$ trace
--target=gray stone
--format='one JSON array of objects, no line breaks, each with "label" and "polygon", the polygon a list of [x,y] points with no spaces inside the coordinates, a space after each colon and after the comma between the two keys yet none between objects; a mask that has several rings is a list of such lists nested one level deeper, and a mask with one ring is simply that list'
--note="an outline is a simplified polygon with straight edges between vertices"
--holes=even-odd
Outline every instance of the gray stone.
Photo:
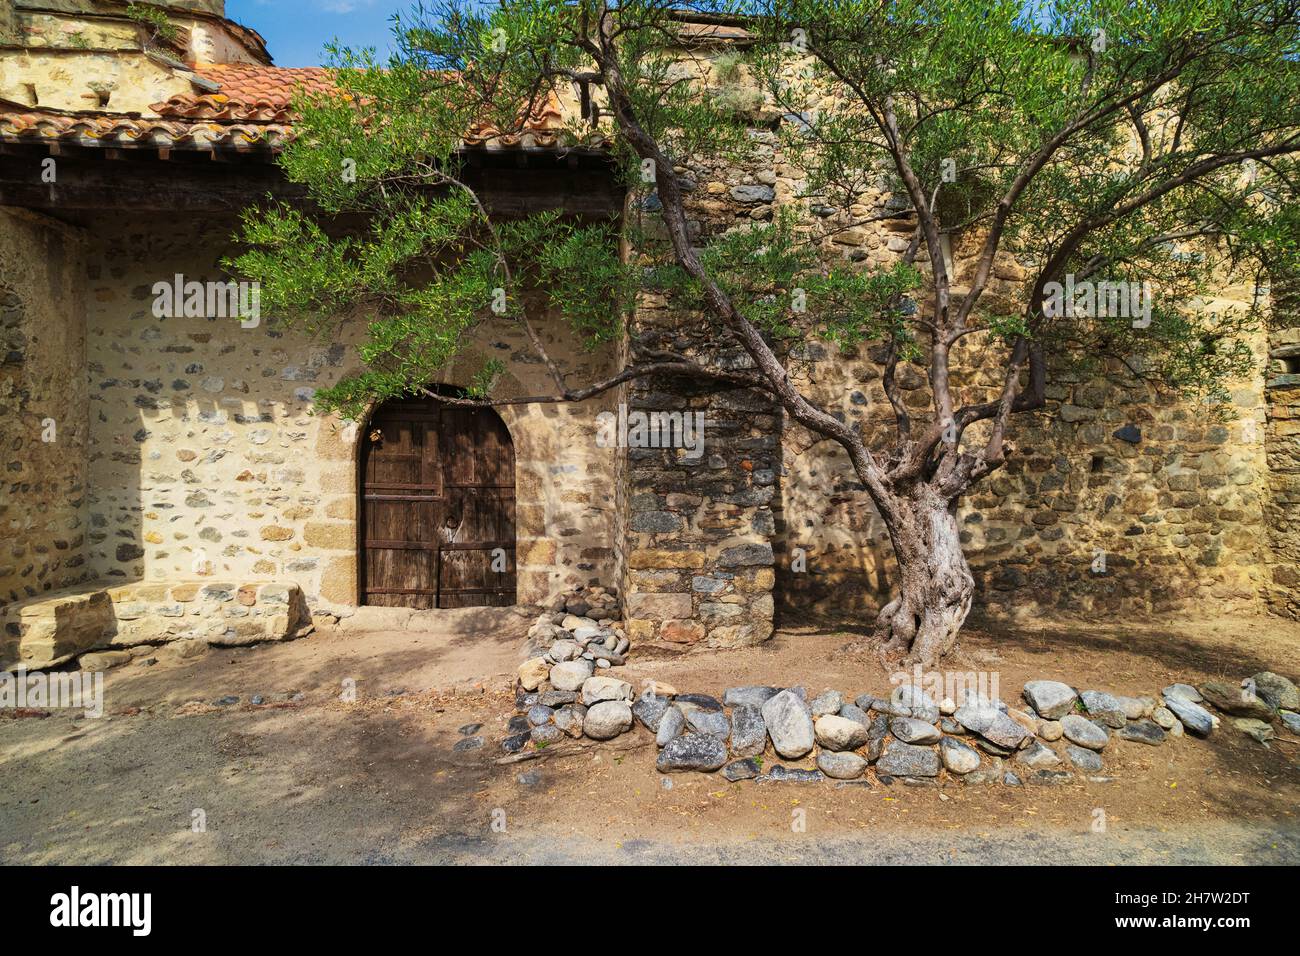
[{"label": "gray stone", "polygon": [[1067,758],[1075,768],[1086,773],[1096,773],[1101,771],[1102,767],[1101,757],[1093,751],[1072,745],[1067,745],[1065,749]]},{"label": "gray stone", "polygon": [[825,715],[815,719],[814,730],[816,741],[822,747],[831,751],[849,751],[862,746],[867,742],[870,728],[856,721],[836,715]]},{"label": "gray stone", "polygon": [[986,769],[982,770],[975,770],[961,777],[963,784],[970,785],[983,785],[997,782],[1001,777],[1001,771],[994,769]]},{"label": "gray stone", "polygon": [[871,718],[868,712],[851,703],[844,703],[840,709],[838,716],[861,723],[865,726],[870,726],[871,722]]},{"label": "gray stone", "polygon": [[932,748],[893,741],[877,763],[877,771],[888,775],[901,776],[932,777],[938,775],[940,763],[938,753]]},{"label": "gray stone", "polygon": [[1267,721],[1272,719],[1274,709],[1256,694],[1252,687],[1234,686],[1224,682],[1211,681],[1201,685],[1200,689],[1204,700],[1223,713],[1234,716],[1250,717]]},{"label": "gray stone", "polygon": [[501,743],[502,749],[508,753],[518,753],[524,748],[531,738],[530,732],[522,732],[504,738]]},{"label": "gray stone", "polygon": [[730,192],[732,197],[739,202],[746,203],[772,202],[775,197],[775,191],[773,187],[768,185],[739,185],[731,188]]},{"label": "gray stone", "polygon": [[998,747],[1013,751],[1018,748],[1029,734],[1027,730],[1001,710],[995,703],[982,699],[972,697],[965,701],[953,716],[963,726]]},{"label": "gray stone", "polygon": [[758,778],[759,782],[814,783],[824,781],[825,777],[821,771],[790,768],[778,764],[773,766],[768,773],[762,775]]},{"label": "gray stone", "polygon": [[1127,724],[1118,730],[1117,735],[1123,740],[1153,745],[1162,744],[1166,735],[1164,730],[1152,720],[1142,719]]},{"label": "gray stone", "polygon": [[877,715],[872,721],[868,728],[867,749],[867,758],[869,762],[876,762],[882,753],[884,743],[888,735],[889,717],[882,715]]},{"label": "gray stone", "polygon": [[1171,710],[1163,706],[1154,709],[1152,716],[1153,721],[1164,730],[1171,730],[1177,721],[1177,719]]},{"label": "gray stone", "polygon": [[813,716],[818,717],[826,715],[837,715],[843,706],[843,696],[840,692],[833,690],[826,690],[808,705]]},{"label": "gray stone", "polygon": [[835,752],[823,749],[817,756],[817,766],[819,770],[829,777],[840,780],[849,780],[859,778],[867,767],[867,761],[860,755],[850,752]]},{"label": "gray stone", "polygon": [[933,724],[937,722],[941,716],[938,704],[920,687],[911,683],[905,683],[895,688],[890,696],[890,700],[898,716],[907,716]]},{"label": "gray stone", "polygon": [[981,762],[981,758],[978,752],[963,741],[950,737],[944,737],[940,743],[940,754],[944,765],[952,774],[965,775],[977,770]]},{"label": "gray stone", "polygon": [[631,707],[625,701],[600,701],[589,708],[583,722],[583,731],[587,737],[598,740],[607,740],[631,729],[633,721]]},{"label": "gray stone", "polygon": [[773,551],[770,543],[751,543],[723,549],[719,554],[715,563],[722,568],[764,566],[772,566],[775,560]]},{"label": "gray stone", "polygon": [[575,703],[557,709],[553,717],[553,723],[567,735],[576,738],[582,736],[585,718],[587,713],[587,708],[583,705]]},{"label": "gray stone", "polygon": [[1050,742],[1060,740],[1063,735],[1063,730],[1059,721],[1055,720],[1044,720],[1040,722],[1038,729],[1038,736],[1044,740]]},{"label": "gray stone", "polygon": [[765,750],[767,738],[767,729],[759,706],[741,704],[733,707],[731,715],[731,731],[730,738],[732,754],[741,757],[755,757],[761,755]]},{"label": "gray stone", "polygon": [[855,706],[864,711],[868,712],[877,708],[877,700],[871,693],[865,693],[858,696],[854,701]]},{"label": "gray stone", "polygon": [[734,782],[756,778],[761,773],[761,768],[756,760],[750,758],[746,759],[734,760],[722,767],[721,773],[729,781]]},{"label": "gray stone", "polygon": [[896,717],[890,723],[890,730],[894,737],[906,743],[915,744],[931,744],[938,743],[942,736],[937,728],[931,724],[921,719],[908,717]]},{"label": "gray stone", "polygon": [[1194,703],[1200,703],[1203,699],[1199,691],[1193,686],[1183,683],[1174,683],[1162,689],[1162,697],[1167,699],[1172,696],[1181,698]]},{"label": "gray stone", "polygon": [[1178,720],[1185,728],[1196,736],[1207,737],[1211,734],[1217,723],[1217,719],[1204,708],[1184,696],[1165,694],[1164,698],[1165,706],[1174,713]]},{"label": "gray stone", "polygon": [[557,662],[568,662],[580,656],[582,650],[578,644],[572,640],[562,639],[552,644],[549,651],[551,658]]},{"label": "gray stone", "polygon": [[465,752],[480,749],[485,743],[484,738],[480,736],[473,736],[462,739],[455,744],[452,749],[456,752]]},{"label": "gray stone", "polygon": [[773,697],[780,692],[780,688],[765,686],[748,686],[727,689],[724,694],[724,704],[729,707],[743,705],[760,707]]},{"label": "gray stone", "polygon": [[516,710],[525,711],[532,706],[539,703],[540,694],[536,692],[526,693],[521,688],[517,688],[516,693]]},{"label": "gray stone", "polygon": [[1037,769],[1044,769],[1056,766],[1060,761],[1060,757],[1052,750],[1035,740],[1015,755],[1015,760],[1029,767]]},{"label": "gray stone", "polygon": [[768,700],[762,707],[762,715],[776,752],[787,759],[798,759],[811,751],[815,741],[813,720],[806,704],[790,690],[785,690]]},{"label": "gray stone", "polygon": [[1117,695],[1116,699],[1128,720],[1139,720],[1149,715],[1155,704],[1148,698],[1139,698]]},{"label": "gray stone", "polygon": [[592,677],[593,667],[591,662],[580,659],[558,663],[551,668],[549,677],[553,688],[563,691],[579,691],[583,686],[584,682]]},{"label": "gray stone", "polygon": [[558,742],[565,737],[565,733],[558,727],[552,724],[535,726],[530,733],[532,741],[537,744],[548,745]]},{"label": "gray stone", "polygon": [[941,719],[939,726],[942,733],[949,735],[955,735],[959,736],[967,734],[966,729],[950,717],[945,717]]},{"label": "gray stone", "polygon": [[1047,680],[1036,680],[1025,683],[1022,694],[1025,700],[1039,716],[1049,720],[1056,720],[1071,711],[1078,696],[1073,688],[1059,681]]},{"label": "gray stone", "polygon": [[647,692],[642,694],[632,707],[632,713],[639,722],[653,733],[658,731],[662,718],[672,705],[667,698],[658,696]]},{"label": "gray stone", "polygon": [[512,733],[526,733],[531,729],[531,725],[525,715],[517,715],[510,718],[507,724],[507,730]]},{"label": "gray stone", "polygon": [[855,703],[859,708],[869,711],[873,710],[880,714],[891,716],[912,716],[910,707],[896,702],[889,698],[879,698],[869,694],[864,694],[855,699]]},{"label": "gray stone", "polygon": [[981,737],[974,737],[974,745],[986,753],[998,757],[1011,757],[1017,750],[998,746],[988,741]]},{"label": "gray stone", "polygon": [[538,726],[550,723],[554,712],[552,708],[539,704],[529,708],[527,715],[527,719],[532,726]]},{"label": "gray stone", "polygon": [[634,701],[634,691],[631,684],[619,679],[602,676],[588,677],[581,686],[583,703],[589,707],[602,701],[611,700],[620,700],[630,702]]},{"label": "gray stone", "polygon": [[[458,727],[458,733],[463,736],[469,736],[475,734],[483,725],[480,723],[470,723]],[[254,704],[262,703],[261,695],[257,695],[253,700]]]},{"label": "gray stone", "polygon": [[552,708],[557,708],[574,703],[577,699],[576,693],[572,691],[566,691],[552,690],[540,694],[538,701],[539,705]]},{"label": "gray stone", "polygon": [[1300,688],[1286,677],[1270,671],[1262,671],[1251,677],[1257,695],[1275,709],[1294,711],[1300,710]]},{"label": "gray stone", "polygon": [[1128,719],[1120,702],[1115,696],[1104,692],[1088,690],[1081,693],[1080,697],[1087,712],[1088,717],[1098,721],[1113,729],[1118,729],[1123,727]]},{"label": "gray stone", "polygon": [[663,773],[689,771],[699,771],[710,772],[721,768],[727,761],[727,748],[723,741],[713,735],[693,733],[675,737],[668,741],[660,752],[656,765],[657,770]]},{"label": "gray stone", "polygon": [[1296,713],[1287,711],[1281,711],[1279,715],[1284,727],[1291,733],[1300,735],[1300,713]]},{"label": "gray stone", "polygon": [[1253,718],[1235,718],[1233,724],[1238,730],[1267,747],[1269,741],[1275,739],[1275,733],[1271,725],[1264,721]]},{"label": "gray stone", "polygon": [[1109,735],[1106,730],[1084,717],[1076,714],[1070,714],[1062,718],[1061,723],[1065,738],[1077,745],[1094,750],[1102,750],[1109,741]]},{"label": "gray stone", "polygon": [[1020,777],[1012,771],[1007,771],[1003,774],[1002,781],[1004,785],[1016,787],[1022,786],[1022,782]]},{"label": "gray stone", "polygon": [[685,713],[693,709],[700,709],[715,712],[720,712],[724,709],[722,703],[712,696],[703,694],[688,693],[676,695],[673,699],[675,704]]},{"label": "gray stone", "polygon": [[693,732],[708,734],[726,740],[730,731],[729,721],[724,713],[704,710],[700,708],[694,708],[686,712],[687,725]]},{"label": "gray stone", "polygon": [[595,643],[588,644],[587,651],[594,659],[597,667],[606,666],[622,666],[625,662],[621,655],[610,649],[604,647]]},{"label": "gray stone", "polygon": [[674,707],[669,708],[661,717],[656,733],[656,742],[659,747],[663,747],[671,740],[677,737],[685,728],[685,718],[680,709]]}]

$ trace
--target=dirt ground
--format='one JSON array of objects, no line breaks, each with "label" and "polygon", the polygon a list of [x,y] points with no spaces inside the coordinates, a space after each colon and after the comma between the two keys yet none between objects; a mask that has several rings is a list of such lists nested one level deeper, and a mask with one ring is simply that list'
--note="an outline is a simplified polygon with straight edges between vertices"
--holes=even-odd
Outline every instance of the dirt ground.
[{"label": "dirt ground", "polygon": [[[1077,782],[1061,787],[943,786],[727,783],[719,774],[658,775],[653,740],[642,728],[607,744],[563,745],[537,759],[503,764],[497,742],[514,707],[510,684],[529,620],[507,609],[444,612],[410,630],[329,629],[289,644],[215,651],[191,662],[134,663],[107,674],[103,719],[55,710],[50,716],[0,719],[0,863],[647,863],[651,862],[942,863],[1022,862],[1300,864],[1300,741],[1284,733],[1268,750],[1233,729],[1228,719],[1208,742],[1185,738],[1154,747],[1113,739],[1103,756],[1110,783]],[[985,627],[968,629],[952,669],[997,672],[1003,698],[1014,702],[1024,680],[1049,677],[1123,694],[1151,694],[1172,681],[1235,680],[1264,669],[1300,677],[1300,627],[1270,618],[1233,618],[1150,625]],[[728,652],[636,653],[618,675],[638,685],[650,679],[720,696],[727,686],[756,683],[886,694],[890,678],[870,657],[844,651],[858,635],[848,629],[810,625],[781,631],[764,646]],[[488,746],[459,754],[451,748],[474,723]],[[355,682],[356,702],[338,699]]]}]

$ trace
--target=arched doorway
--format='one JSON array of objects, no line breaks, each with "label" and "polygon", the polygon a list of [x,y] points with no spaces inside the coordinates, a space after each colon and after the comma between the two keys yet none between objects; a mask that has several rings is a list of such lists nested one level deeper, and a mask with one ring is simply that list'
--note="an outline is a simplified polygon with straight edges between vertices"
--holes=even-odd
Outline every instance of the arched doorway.
[{"label": "arched doorway", "polygon": [[422,608],[514,605],[516,599],[515,458],[512,440],[503,420],[492,410],[452,406],[431,397],[390,400],[377,408],[361,436],[359,548],[360,604]]}]

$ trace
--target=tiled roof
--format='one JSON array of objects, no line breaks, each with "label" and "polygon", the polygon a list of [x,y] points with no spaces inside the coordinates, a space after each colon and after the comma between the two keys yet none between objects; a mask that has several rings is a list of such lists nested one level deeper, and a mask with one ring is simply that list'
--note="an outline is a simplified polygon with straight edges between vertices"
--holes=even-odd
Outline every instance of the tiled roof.
[{"label": "tiled roof", "polygon": [[[34,108],[0,99],[0,141],[35,142],[55,141],[85,146],[199,149],[276,150],[293,135],[291,102],[296,91],[319,92],[334,88],[329,70],[320,67],[294,68],[240,64],[215,64],[195,67],[196,76],[221,85],[219,92],[178,94],[151,106],[157,118],[135,113],[110,113],[99,111],[66,111]],[[520,132],[502,135],[490,125],[475,125],[465,136],[466,146],[550,148],[558,144],[562,117],[557,99],[552,96],[528,121]]]},{"label": "tiled roof", "polygon": [[249,120],[261,122],[291,123],[289,108],[293,95],[300,90],[310,93],[325,92],[335,87],[329,70],[318,67],[294,68],[241,64],[215,64],[196,67],[196,75],[221,85],[220,91],[213,93],[175,95],[163,103],[153,104],[152,108],[162,116],[217,120]]},{"label": "tiled roof", "polygon": [[276,148],[292,133],[285,124],[178,121],[144,117],[139,114],[119,114],[84,111],[58,111],[26,108],[0,100],[0,141],[25,143],[56,142],[80,146],[119,147],[145,147],[191,149],[229,148],[246,150]]}]

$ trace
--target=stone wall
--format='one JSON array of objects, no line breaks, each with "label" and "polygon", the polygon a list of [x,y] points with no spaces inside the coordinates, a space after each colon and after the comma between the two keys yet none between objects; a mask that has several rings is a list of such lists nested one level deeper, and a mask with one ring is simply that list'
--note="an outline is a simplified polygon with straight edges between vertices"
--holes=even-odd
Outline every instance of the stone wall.
[{"label": "stone wall", "polygon": [[[200,281],[224,279],[217,267],[235,225],[212,219],[186,223],[113,217],[91,227],[87,268],[91,499],[90,563],[96,576],[109,583],[182,581],[206,574],[218,580],[268,578],[298,582],[313,608],[343,609],[357,602],[356,539],[358,427],[311,413],[314,391],[361,367],[354,347],[364,336],[364,317],[349,320],[336,341],[315,340],[283,329],[268,315],[254,328],[242,328],[237,319],[154,317],[152,285],[177,273]],[[518,594],[521,602],[543,601],[573,585],[614,580],[615,450],[596,446],[595,415],[614,400],[608,396],[575,406],[510,406],[500,410],[514,441],[517,471]],[[485,327],[460,363],[446,370],[446,384],[464,384],[487,356],[505,357],[507,368],[500,394],[542,393],[552,388],[517,325],[497,322]],[[541,328],[551,354],[574,381],[585,382],[609,371],[609,350],[583,354],[553,320]]]},{"label": "stone wall", "polygon": [[[1264,582],[1265,540],[1261,533],[1267,479],[1260,385],[1241,382],[1232,391],[1234,419],[1217,423],[1196,407],[1120,386],[1120,376],[1074,379],[1059,373],[1052,377],[1047,409],[1019,419],[1012,434],[1018,449],[1006,466],[975,487],[961,506],[963,538],[985,608],[1031,615],[1043,611],[1157,613],[1200,602],[1226,611],[1257,607]],[[779,513],[779,601],[791,607],[871,612],[890,591],[895,567],[886,531],[841,449],[794,426],[782,433],[785,470]],[[864,418],[866,431],[893,427],[875,366],[856,353],[817,363],[800,381],[805,389],[850,419]],[[922,371],[908,367],[900,377],[909,403],[929,404]]]},{"label": "stone wall", "polygon": [[[1091,378],[1059,369],[1049,372],[1046,409],[1014,420],[1010,435],[1017,448],[1005,467],[974,487],[962,504],[963,541],[977,581],[977,599],[985,609],[1017,614],[1125,612],[1156,613],[1200,603],[1225,611],[1258,608],[1265,581],[1266,539],[1260,534],[1269,473],[1264,451],[1262,377],[1230,383],[1231,402],[1224,420],[1214,420],[1205,409],[1135,384],[1114,364]],[[887,533],[841,448],[786,421],[782,433],[783,475],[778,513],[778,602],[787,607],[870,613],[887,599],[896,570]],[[881,384],[881,356],[814,342],[794,349],[791,375],[805,393],[881,440],[895,431],[894,416]],[[876,228],[840,229],[821,243],[824,259],[886,268],[902,257],[910,223],[888,219]],[[774,159],[776,204],[793,204],[804,220],[875,217],[886,213],[894,199],[880,186],[853,210],[833,210],[801,201],[799,171],[778,152]],[[973,335],[953,350],[953,384],[958,404],[996,398],[1002,354],[982,362],[986,342]],[[905,404],[924,420],[932,406],[925,365],[902,364],[897,375]],[[1016,295],[1025,272],[1008,256],[996,263],[989,297]],[[954,284],[958,292],[973,272],[979,245],[969,236],[952,247]],[[1214,311],[1246,310],[1254,294],[1254,287],[1225,285],[1208,305]],[[1266,342],[1259,334],[1254,343],[1260,370],[1266,361]]]},{"label": "stone wall", "polygon": [[[704,414],[703,453],[693,459],[681,449],[644,448],[627,450],[628,541],[626,614],[633,642],[650,639],[722,647],[758,643],[771,636],[775,613],[773,540],[776,529],[773,506],[778,497],[780,411],[763,393],[741,388],[719,388],[681,380],[639,380],[627,393],[629,412]],[[739,168],[697,159],[677,170],[689,180],[691,227],[700,243],[734,225],[770,219],[774,194],[770,166],[775,138],[768,130],[751,130],[756,149],[755,167]],[[661,297],[646,294],[640,303],[630,335],[640,346],[702,357],[709,364],[733,368],[749,368],[752,362],[736,342],[706,342],[701,318],[673,313]]]},{"label": "stone wall", "polygon": [[0,606],[19,601],[87,579],[87,438],[84,324],[84,298],[81,293],[82,245],[75,231],[52,221],[16,212],[0,211],[0,444],[3,473],[0,490]]},{"label": "stone wall", "polygon": [[[125,6],[109,10],[91,0],[19,0],[16,9],[0,11],[0,44],[6,43],[5,28],[9,29],[8,41],[24,48],[0,54],[0,97],[25,105],[72,110],[107,109],[116,112],[132,111],[154,116],[152,105],[194,90],[187,74],[144,55],[145,28],[124,14]],[[182,3],[156,3],[151,5],[169,7],[168,16],[179,30],[186,50],[167,48],[166,54],[199,63],[264,63],[264,51],[246,39],[246,33],[214,18],[223,14],[222,0],[196,0]]]},{"label": "stone wall", "polygon": [[1265,389],[1267,416],[1265,444],[1269,472],[1266,507],[1269,577],[1266,594],[1269,606],[1274,611],[1300,620],[1300,286],[1278,284],[1276,292],[1280,306],[1277,320],[1269,333],[1269,356]]},{"label": "stone wall", "polygon": [[[1258,609],[1266,577],[1265,499],[1270,476],[1265,447],[1262,379],[1233,383],[1227,420],[1211,420],[1204,409],[1125,385],[1117,367],[1095,378],[1051,376],[1048,408],[1015,424],[1016,452],[1007,466],[975,489],[963,505],[964,538],[984,607],[1006,612],[1155,613],[1198,604],[1221,610]],[[632,400],[653,408],[709,407],[709,465],[693,470],[658,453],[629,454],[630,551],[629,576],[633,629],[652,630],[637,618],[673,619],[685,615],[690,588],[692,623],[660,625],[660,632],[702,639],[715,624],[706,617],[717,575],[687,570],[693,562],[726,576],[718,555],[734,544],[774,549],[777,607],[869,614],[889,592],[895,568],[886,532],[842,451],[748,396],[718,399],[675,385],[631,389]],[[849,228],[846,223],[881,215],[898,206],[883,178],[853,209],[837,210],[802,200],[803,174],[772,128],[789,119],[765,109],[724,44],[675,68],[751,119],[752,159],[739,166],[693,160],[677,170],[688,179],[690,226],[701,245],[722,231],[772,219],[782,208],[793,208],[802,222],[839,226],[819,247],[825,261],[888,268],[905,252],[913,225],[902,219]],[[880,383],[880,365],[863,349],[844,352],[812,340],[792,349],[790,371],[804,393],[876,436],[892,431],[894,419]],[[986,400],[1000,384],[996,365],[985,371],[973,353],[984,346],[973,336],[955,354],[954,368],[968,370],[955,384],[964,400]],[[674,324],[651,298],[640,309],[634,335],[657,337],[660,346],[693,349],[689,319]],[[924,366],[907,364],[898,372],[907,404],[925,418],[931,405]],[[1006,256],[995,267],[991,296],[1014,295],[1026,276],[1018,263]],[[973,270],[975,245],[970,239],[953,247],[956,286]],[[1210,307],[1217,310],[1244,308],[1254,289],[1224,287]],[[1272,434],[1287,431],[1288,406],[1274,400]],[[749,599],[751,613],[765,614],[773,605],[764,587],[761,605]],[[1285,513],[1287,479],[1280,479],[1277,514]],[[1287,578],[1294,562],[1280,561],[1273,578]],[[1255,344],[1262,364],[1267,346],[1262,335]]]}]

